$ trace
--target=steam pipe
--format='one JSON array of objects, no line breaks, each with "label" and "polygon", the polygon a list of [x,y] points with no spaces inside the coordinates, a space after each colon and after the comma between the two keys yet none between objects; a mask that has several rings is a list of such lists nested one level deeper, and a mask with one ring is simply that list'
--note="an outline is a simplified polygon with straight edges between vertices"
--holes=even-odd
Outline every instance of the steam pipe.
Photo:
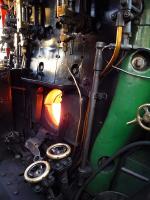
[{"label": "steam pipe", "polygon": [[86,167],[86,164],[88,157],[90,142],[91,137],[92,133],[92,128],[94,116],[96,103],[97,102],[97,98],[96,97],[98,93],[99,81],[100,80],[99,78],[102,68],[103,64],[102,51],[103,46],[104,48],[104,43],[102,42],[97,42],[96,45],[96,51],[94,67],[94,72],[93,83],[90,97],[89,104],[89,112],[88,119],[87,132],[85,138],[85,142],[83,148],[83,155],[82,159],[81,168],[82,172]]}]

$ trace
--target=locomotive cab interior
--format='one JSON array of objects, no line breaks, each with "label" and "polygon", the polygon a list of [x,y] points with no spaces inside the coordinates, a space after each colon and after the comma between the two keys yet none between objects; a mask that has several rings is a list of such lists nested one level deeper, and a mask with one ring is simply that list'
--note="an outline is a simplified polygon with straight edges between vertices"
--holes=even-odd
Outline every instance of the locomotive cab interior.
[{"label": "locomotive cab interior", "polygon": [[150,0],[0,0],[0,200],[132,200],[150,200],[150,195],[150,63]]}]

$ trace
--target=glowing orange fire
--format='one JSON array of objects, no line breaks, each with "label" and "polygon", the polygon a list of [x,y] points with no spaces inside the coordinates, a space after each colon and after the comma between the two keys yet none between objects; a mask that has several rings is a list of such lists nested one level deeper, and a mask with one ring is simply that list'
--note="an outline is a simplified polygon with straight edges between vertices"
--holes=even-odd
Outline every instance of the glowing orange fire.
[{"label": "glowing orange fire", "polygon": [[58,127],[60,122],[61,112],[61,107],[62,95],[62,91],[58,89],[53,89],[53,90],[49,92],[45,99],[44,103],[45,107],[46,120],[50,123],[52,123],[53,126]]}]

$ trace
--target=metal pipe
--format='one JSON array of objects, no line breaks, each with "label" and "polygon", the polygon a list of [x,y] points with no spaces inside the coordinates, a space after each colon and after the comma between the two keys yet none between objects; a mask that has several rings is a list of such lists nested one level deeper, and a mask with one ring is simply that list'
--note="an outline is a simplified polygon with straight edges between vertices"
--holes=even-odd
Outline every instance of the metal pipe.
[{"label": "metal pipe", "polygon": [[122,167],[121,170],[122,171],[127,174],[132,176],[143,181],[148,182],[149,182],[149,178],[148,178],[133,171],[124,167]]},{"label": "metal pipe", "polygon": [[[129,45],[129,40],[131,36],[131,27],[132,23],[131,25],[131,19],[126,25],[124,28],[123,37],[122,43],[127,46]],[[132,4],[132,0],[128,0],[128,10],[131,14]]]},{"label": "metal pipe", "polygon": [[95,108],[97,100],[96,95],[97,97],[98,92],[99,82],[100,79],[99,78],[102,68],[103,64],[102,51],[103,46],[104,48],[104,43],[102,42],[97,42],[96,45],[96,51],[94,67],[94,72],[93,83],[90,97],[89,104],[89,112],[88,119],[87,132],[85,138],[85,142],[83,148],[83,156],[81,165],[81,169],[84,169],[86,167],[88,156],[90,143],[92,132],[93,121],[95,112]]},{"label": "metal pipe", "polygon": [[122,26],[118,26],[117,29],[116,39],[116,43],[114,51],[112,56],[106,67],[104,69],[101,74],[101,77],[105,75],[111,68],[113,64],[116,60],[117,59],[120,52],[122,39],[123,33],[123,28]]}]

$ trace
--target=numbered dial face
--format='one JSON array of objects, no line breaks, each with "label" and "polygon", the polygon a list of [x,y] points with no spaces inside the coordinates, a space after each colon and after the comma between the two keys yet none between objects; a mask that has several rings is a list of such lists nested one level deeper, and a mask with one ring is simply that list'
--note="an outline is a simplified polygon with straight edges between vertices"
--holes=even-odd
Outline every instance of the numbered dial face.
[{"label": "numbered dial face", "polygon": [[58,143],[53,145],[52,145],[48,148],[46,153],[48,157],[48,158],[56,160],[62,159],[68,156],[69,156],[70,152],[71,154],[71,149],[69,145],[62,143]]},{"label": "numbered dial face", "polygon": [[27,168],[24,173],[24,176],[25,180],[31,183],[37,183],[41,181],[48,176],[48,175],[50,171],[50,166],[48,162],[46,161],[37,161],[33,163],[29,166]]},{"label": "numbered dial face", "polygon": [[138,109],[137,114],[137,121],[142,128],[148,131],[150,131],[150,104],[145,104],[141,105]]}]

